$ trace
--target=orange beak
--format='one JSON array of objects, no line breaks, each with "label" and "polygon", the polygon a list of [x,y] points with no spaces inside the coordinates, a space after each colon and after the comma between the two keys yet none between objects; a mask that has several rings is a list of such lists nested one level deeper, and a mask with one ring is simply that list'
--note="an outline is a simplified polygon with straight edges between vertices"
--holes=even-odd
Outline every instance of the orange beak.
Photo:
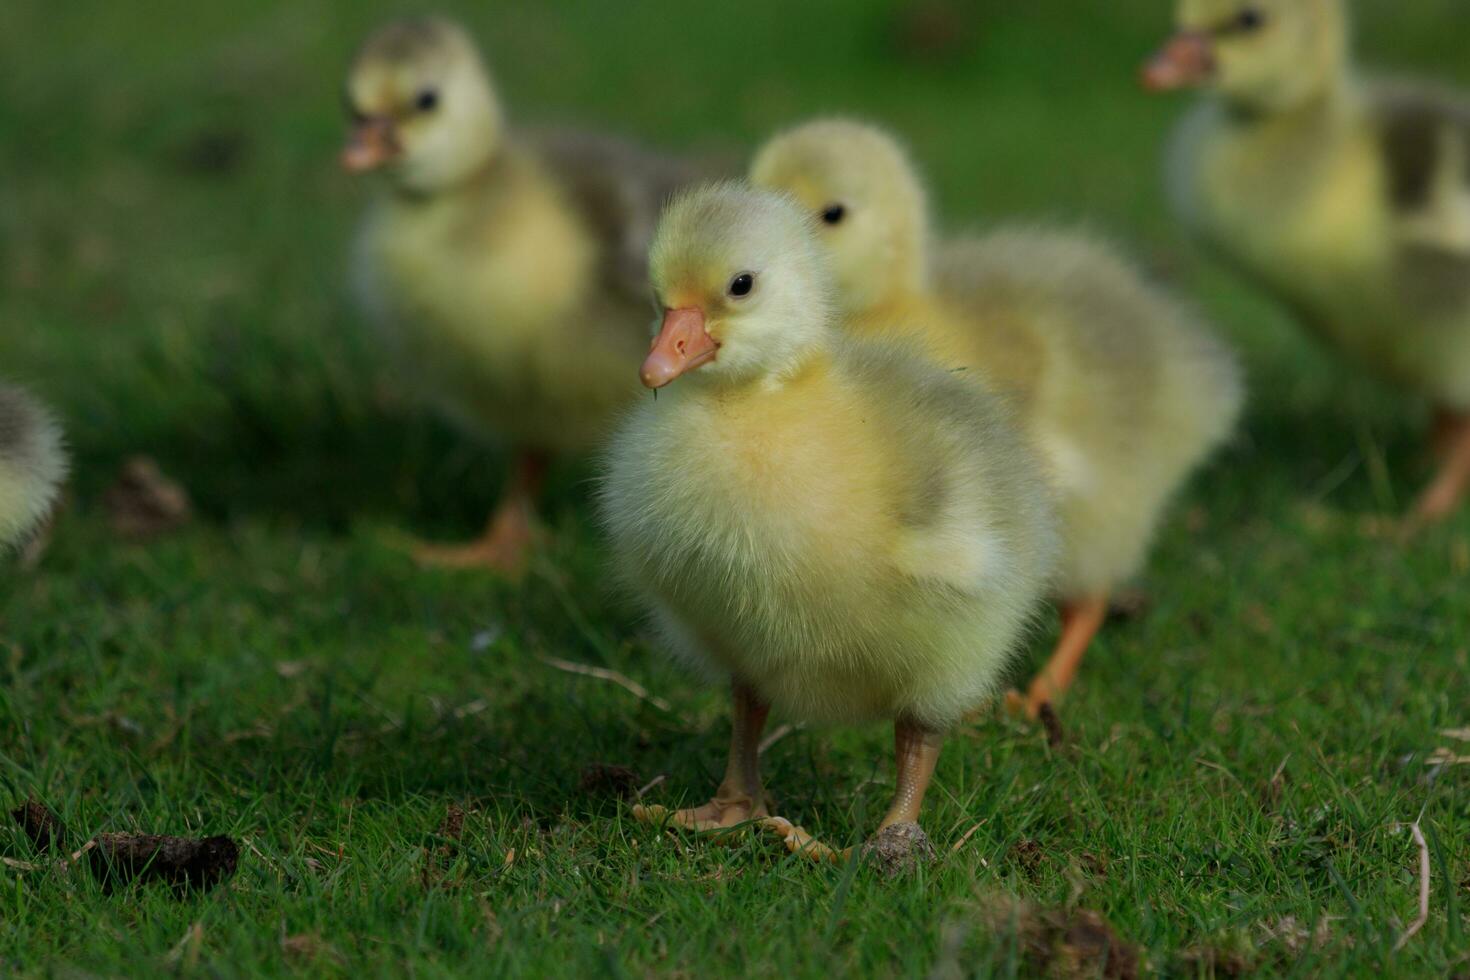
[{"label": "orange beak", "polygon": [[372,116],[355,123],[347,143],[340,156],[341,166],[349,173],[364,173],[378,169],[396,159],[400,152],[393,121],[388,117]]},{"label": "orange beak", "polygon": [[1203,85],[1212,78],[1216,67],[1212,40],[1207,34],[1196,32],[1181,32],[1171,39],[1158,54],[1143,67],[1141,78],[1144,89],[1153,92],[1165,92]]},{"label": "orange beak", "polygon": [[703,310],[694,308],[666,311],[661,329],[641,369],[640,376],[645,388],[659,389],[716,358],[719,346],[707,332]]}]

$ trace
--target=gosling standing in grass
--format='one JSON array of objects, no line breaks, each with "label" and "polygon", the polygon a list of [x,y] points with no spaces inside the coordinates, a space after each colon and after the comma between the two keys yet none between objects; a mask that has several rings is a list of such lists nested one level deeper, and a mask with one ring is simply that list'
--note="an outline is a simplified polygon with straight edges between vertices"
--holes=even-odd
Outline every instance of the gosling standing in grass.
[{"label": "gosling standing in grass", "polygon": [[1440,521],[1455,512],[1470,485],[1470,100],[1433,88],[1368,82],[1358,78],[1350,59],[1349,16],[1343,0],[1183,0],[1178,9],[1179,32],[1145,70],[1144,82],[1155,91],[1201,86],[1211,93],[1183,124],[1171,150],[1169,172],[1176,207],[1193,232],[1286,301],[1314,332],[1380,376],[1428,399],[1436,410],[1436,443],[1443,460],[1440,472],[1414,506],[1410,528]]},{"label": "gosling standing in grass", "polygon": [[[993,694],[1045,590],[1055,551],[1054,520],[1041,470],[1001,404],[982,389],[894,346],[843,338],[831,270],[813,219],[786,196],[725,183],[679,197],[661,221],[650,260],[656,301],[665,312],[662,328],[641,372],[645,386],[668,391],[640,403],[612,444],[604,497],[607,524],[627,577],[648,602],[670,648],[680,657],[732,683],[735,729],[726,777],[709,804],[672,815],[684,827],[713,830],[768,816],[756,748],[769,708],[806,723],[847,723],[894,719],[898,790],[882,826],[916,822],[946,729]],[[788,822],[768,820],[792,848],[831,855]],[[637,811],[646,819],[664,815],[654,807]]]},{"label": "gosling standing in grass", "polygon": [[1242,406],[1242,383],[1233,354],[1178,302],[1148,283],[1112,248],[1097,240],[1029,227],[936,244],[921,179],[898,142],[878,128],[845,120],[824,120],[798,127],[773,139],[757,156],[751,173],[756,183],[792,193],[818,222],[837,269],[838,293],[849,330],[860,336],[912,338],[955,377],[973,379],[1007,395],[1018,409],[1023,429],[1047,465],[1061,520],[1063,552],[1055,592],[1062,605],[1063,632],[1055,652],[1024,696],[1012,694],[1010,707],[1031,717],[1066,691],[1107,612],[1109,595],[1141,569],[1164,507],[1191,472],[1232,432]]},{"label": "gosling standing in grass", "polygon": [[66,469],[60,431],[48,412],[18,388],[0,383],[0,557],[34,530],[51,509]]},{"label": "gosling standing in grass", "polygon": [[440,19],[394,23],[367,40],[353,63],[345,92],[353,130],[341,161],[350,172],[385,170],[389,188],[369,213],[358,242],[356,277],[369,308],[384,325],[405,368],[449,414],[475,432],[507,443],[515,457],[502,499],[481,539],[465,547],[421,548],[420,557],[431,564],[516,571],[531,544],[535,498],[547,456],[584,453],[596,444],[636,389],[636,368],[648,346],[647,247],[661,204],[687,176],[684,167],[604,137],[562,131],[526,139],[509,130],[496,92],[473,42],[461,27]]}]

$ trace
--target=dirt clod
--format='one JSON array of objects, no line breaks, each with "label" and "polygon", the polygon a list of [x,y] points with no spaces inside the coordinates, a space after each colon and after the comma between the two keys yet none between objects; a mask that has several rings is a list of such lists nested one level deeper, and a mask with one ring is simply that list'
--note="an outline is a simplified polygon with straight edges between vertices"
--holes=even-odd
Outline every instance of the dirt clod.
[{"label": "dirt clod", "polygon": [[180,171],[203,176],[230,176],[240,171],[248,158],[251,147],[247,134],[237,129],[216,128],[198,132],[177,147],[173,154],[173,162]]},{"label": "dirt clod", "polygon": [[1010,856],[1012,861],[1018,866],[1028,879],[1033,879],[1037,876],[1046,857],[1044,848],[1039,842],[1031,839],[1022,839],[1012,846]]},{"label": "dirt clod", "polygon": [[936,851],[927,835],[917,823],[899,823],[883,829],[862,845],[862,857],[877,868],[880,874],[886,878],[895,878],[912,872],[921,866],[931,864],[937,859]]},{"label": "dirt clod", "polygon": [[465,818],[465,811],[458,804],[450,803],[447,812],[437,831],[438,836],[456,842],[462,838]]},{"label": "dirt clod", "polygon": [[1118,624],[1134,622],[1144,619],[1152,609],[1153,601],[1151,594],[1141,589],[1130,589],[1118,592],[1109,601],[1107,617],[1109,623]]},{"label": "dirt clod", "polygon": [[437,847],[428,843],[424,848],[420,882],[426,890],[450,885],[447,873],[459,849],[459,845],[464,835],[466,812],[461,805],[450,802],[444,817],[435,831],[435,837],[442,841]]},{"label": "dirt clod", "polygon": [[65,845],[65,828],[57,816],[41,802],[33,797],[27,800],[22,806],[12,811],[12,816],[30,840],[38,853],[46,853],[54,849],[62,849]]},{"label": "dirt clod", "polygon": [[134,540],[146,540],[175,530],[187,524],[192,518],[192,504],[186,489],[165,475],[154,460],[145,456],[137,456],[125,462],[115,482],[104,494],[104,502],[113,531],[122,537]]},{"label": "dirt clod", "polygon": [[581,774],[579,789],[585,795],[603,798],[633,799],[642,781],[633,769],[625,766],[596,763],[584,767]]},{"label": "dirt clod", "polygon": [[1088,910],[1081,910],[1072,914],[1069,920],[1058,927],[1062,937],[1056,947],[1056,961],[1065,976],[1092,976],[1100,965],[1105,977],[1134,977],[1138,975],[1138,958],[1136,950],[1120,940],[1111,927],[1098,913]]},{"label": "dirt clod", "polygon": [[234,875],[238,865],[239,847],[230,837],[220,836],[198,839],[127,833],[105,833],[97,836],[90,851],[90,867],[108,894],[118,886],[136,882],[163,881],[181,892],[190,889],[206,891]]},{"label": "dirt clod", "polygon": [[324,941],[318,933],[304,933],[283,938],[280,943],[281,950],[287,959],[298,965],[324,958],[333,961],[340,966],[343,962],[341,955],[333,946]]},{"label": "dirt clod", "polygon": [[1065,978],[1102,977],[1111,980],[1132,980],[1140,975],[1140,957],[1137,947],[1118,936],[1109,923],[1099,914],[1090,910],[1039,909],[1019,899],[1004,897],[991,903],[986,916],[992,931],[1002,934],[1014,933],[1029,968],[1027,975]]},{"label": "dirt clod", "polygon": [[974,49],[976,30],[972,16],[965,6],[952,0],[915,0],[901,6],[891,25],[889,36],[897,54],[903,59],[922,64],[932,64],[957,60]]},{"label": "dirt clod", "polygon": [[1049,748],[1057,749],[1063,746],[1066,740],[1065,733],[1055,709],[1050,702],[1043,702],[1039,709],[1039,718],[1046,732]]},{"label": "dirt clod", "polygon": [[1186,976],[1211,976],[1221,978],[1235,978],[1249,976],[1257,969],[1253,959],[1242,951],[1212,946],[1198,946],[1187,949],[1178,959]]}]

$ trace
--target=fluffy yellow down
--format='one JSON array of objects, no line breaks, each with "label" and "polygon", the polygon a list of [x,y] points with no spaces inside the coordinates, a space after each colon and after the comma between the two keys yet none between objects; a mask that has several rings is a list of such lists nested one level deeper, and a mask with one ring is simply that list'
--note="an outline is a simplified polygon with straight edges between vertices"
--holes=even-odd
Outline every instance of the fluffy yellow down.
[{"label": "fluffy yellow down", "polygon": [[7,549],[33,530],[50,508],[66,469],[60,432],[50,415],[20,390],[6,385],[0,385],[0,551]]},{"label": "fluffy yellow down", "polygon": [[[1312,331],[1360,365],[1447,408],[1470,410],[1470,98],[1428,86],[1360,79],[1350,60],[1348,6],[1341,0],[1262,0],[1260,29],[1219,33],[1212,41],[1213,72],[1206,85],[1210,93],[1183,122],[1169,150],[1169,184],[1177,211],[1197,235],[1288,303]],[[1237,14],[1233,0],[1180,0],[1177,20],[1182,31],[1203,31]]]},{"label": "fluffy yellow down", "polygon": [[[642,352],[650,312],[640,296],[613,288],[603,271],[612,264],[607,243],[539,147],[509,130],[491,78],[470,36],[454,22],[431,18],[393,22],[368,38],[354,61],[346,84],[349,107],[357,121],[377,119],[390,128],[395,154],[384,168],[389,184],[362,227],[355,254],[355,280],[364,301],[386,333],[406,376],[467,427],[524,449],[560,452],[586,451],[604,435],[617,410],[636,390],[635,366]],[[640,173],[604,174],[608,182],[637,185]]]},{"label": "fluffy yellow down", "polygon": [[[648,602],[671,650],[693,665],[743,681],[790,718],[822,723],[901,717],[942,729],[991,695],[1049,580],[1055,544],[1048,490],[1002,404],[979,388],[917,358],[902,346],[840,339],[829,324],[830,286],[810,225],[787,199],[727,184],[685,198],[671,208],[660,229],[655,271],[690,268],[717,284],[744,268],[762,269],[755,304],[710,331],[723,341],[719,360],[742,366],[721,377],[689,376],[636,407],[609,449],[603,508],[626,578]],[[755,358],[742,344],[780,343],[781,356],[747,370]],[[661,280],[661,296],[675,287]]]},{"label": "fluffy yellow down", "polygon": [[568,452],[587,451],[599,439],[636,389],[635,367],[643,351],[640,326],[650,320],[649,310],[606,288],[598,273],[598,244],[531,156],[516,151],[498,162],[497,169],[457,192],[426,198],[394,196],[383,201],[368,222],[360,242],[358,278],[408,369],[461,424],[518,445]]},{"label": "fluffy yellow down", "polygon": [[823,239],[836,258],[847,329],[857,337],[905,339],[917,343],[954,376],[973,379],[1009,397],[1031,442],[1046,463],[1062,523],[1063,553],[1056,590],[1063,597],[1105,594],[1140,570],[1164,506],[1193,469],[1233,431],[1244,398],[1239,370],[1232,353],[1181,304],[1148,283],[1108,245],[1085,236],[1039,228],[1017,228],[949,242],[933,241],[918,173],[894,138],[872,126],[844,120],[824,120],[799,127],[772,140],[757,156],[751,174],[758,183],[792,192],[813,215],[843,214],[840,221],[823,223]]}]

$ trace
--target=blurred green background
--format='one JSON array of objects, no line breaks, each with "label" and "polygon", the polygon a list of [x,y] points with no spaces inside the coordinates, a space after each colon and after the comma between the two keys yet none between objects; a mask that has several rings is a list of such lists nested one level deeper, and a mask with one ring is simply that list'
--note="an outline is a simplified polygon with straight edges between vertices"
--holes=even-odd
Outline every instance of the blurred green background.
[{"label": "blurred green background", "polygon": [[[898,885],[796,866],[758,841],[723,850],[642,829],[579,775],[590,762],[631,764],[665,803],[706,792],[724,751],[722,705],[639,642],[636,619],[605,591],[584,466],[563,466],[551,494],[555,546],[522,586],[417,571],[384,542],[397,529],[449,537],[473,532],[497,486],[498,460],[422,410],[375,348],[345,289],[346,247],[371,189],[338,173],[341,74],[356,42],[382,19],[419,8],[341,0],[201,4],[10,1],[0,6],[0,372],[43,393],[65,419],[77,462],[69,508],[39,569],[0,579],[0,803],[39,793],[75,828],[234,833],[250,845],[233,887],[186,903],[152,893],[109,899],[76,873],[0,868],[0,963],[19,973],[425,971],[722,975],[739,971],[1026,974],[1025,945],[985,916],[992,892],[1014,893],[1041,907],[1098,909],[1163,974],[1445,975],[1464,970],[1470,879],[1470,767],[1432,764],[1444,730],[1470,724],[1469,519],[1407,551],[1374,533],[1374,517],[1401,509],[1427,472],[1416,441],[1424,409],[1337,367],[1266,300],[1191,248],[1166,213],[1159,177],[1163,140],[1185,103],[1141,94],[1135,72],[1172,21],[1165,0],[821,0],[719,4],[523,0],[439,5],[479,35],[515,121],[588,123],[664,146],[744,155],[775,128],[821,112],[860,115],[897,128],[927,169],[945,228],[1037,219],[1089,226],[1125,240],[1149,269],[1194,297],[1244,349],[1256,398],[1242,436],[1181,503],[1148,576],[1151,614],[1106,633],[1066,714],[1071,746],[1054,754],[1036,732],[995,719],[968,730],[945,754],[929,823],[938,844],[964,848],[924,880]],[[859,840],[885,795],[887,736],[878,731],[793,734],[771,753],[771,787],[808,826],[841,841]],[[1470,34],[1464,0],[1360,3],[1360,49],[1373,66],[1470,83]],[[201,520],[144,546],[116,540],[100,501],[125,457],[150,453],[192,492]],[[1415,902],[1414,849],[1394,826],[1422,812],[1435,846],[1435,919],[1403,954],[1389,950]],[[544,666],[540,654],[618,668],[670,700],[673,713]],[[464,839],[447,843],[433,833],[450,802],[469,809]],[[5,829],[0,852],[30,862],[29,844]]]}]

